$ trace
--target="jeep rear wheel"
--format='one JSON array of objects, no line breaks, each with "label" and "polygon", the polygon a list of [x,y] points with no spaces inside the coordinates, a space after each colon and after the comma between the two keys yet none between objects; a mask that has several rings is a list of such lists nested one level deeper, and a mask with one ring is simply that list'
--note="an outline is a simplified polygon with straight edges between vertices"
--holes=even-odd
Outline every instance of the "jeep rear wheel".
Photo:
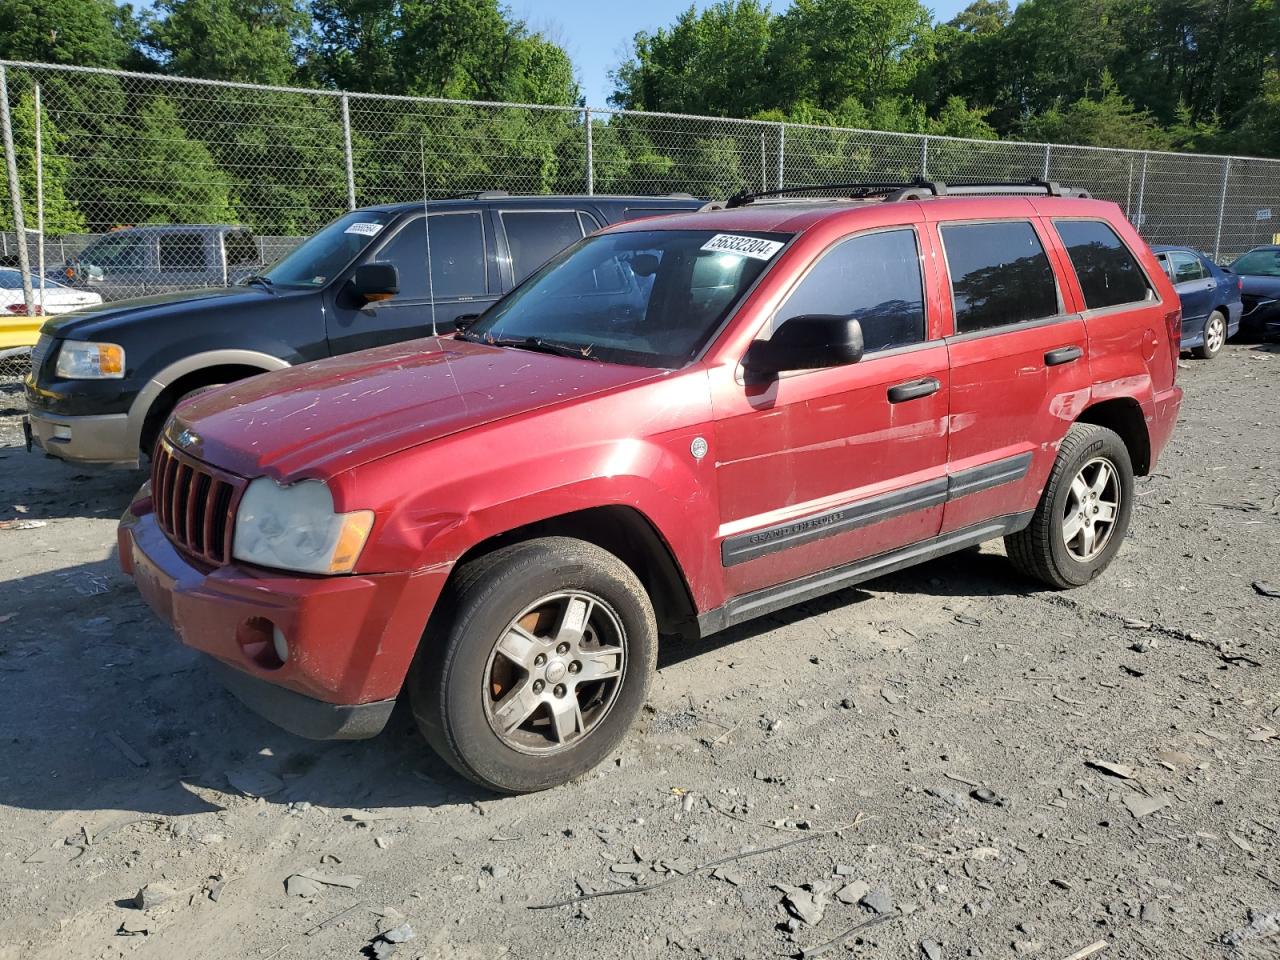
[{"label": "jeep rear wheel", "polygon": [[516,544],[470,562],[455,575],[438,616],[433,618],[410,678],[410,697],[418,726],[432,747],[459,773],[492,790],[513,793],[541,790],[570,780],[592,769],[616,747],[643,706],[656,657],[657,634],[653,608],[637,576],[615,556],[585,541],[555,537]]},{"label": "jeep rear wheel", "polygon": [[1107,567],[1119,549],[1130,522],[1133,496],[1133,471],[1128,450],[1119,435],[1104,427],[1091,424],[1073,424],[1063,442],[1031,522],[1025,529],[1005,538],[1006,552],[1019,571],[1060,589],[1084,585]]}]

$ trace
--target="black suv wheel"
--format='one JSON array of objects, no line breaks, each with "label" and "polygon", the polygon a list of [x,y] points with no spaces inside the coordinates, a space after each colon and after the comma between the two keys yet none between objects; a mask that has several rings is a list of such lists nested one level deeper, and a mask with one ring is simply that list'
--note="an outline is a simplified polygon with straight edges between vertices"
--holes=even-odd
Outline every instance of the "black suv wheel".
[{"label": "black suv wheel", "polygon": [[657,631],[650,599],[635,574],[615,556],[592,544],[569,538],[551,537],[513,545],[475,560],[456,573],[439,616],[433,618],[410,678],[410,698],[419,728],[432,747],[459,773],[490,789],[512,794],[554,787],[588,771],[604,759],[625,735],[644,703],[656,659]]}]

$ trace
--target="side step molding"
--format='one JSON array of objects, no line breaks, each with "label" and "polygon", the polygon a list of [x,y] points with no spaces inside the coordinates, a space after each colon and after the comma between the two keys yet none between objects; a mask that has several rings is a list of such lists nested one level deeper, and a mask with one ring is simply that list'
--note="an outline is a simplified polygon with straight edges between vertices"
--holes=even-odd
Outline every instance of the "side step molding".
[{"label": "side step molding", "polygon": [[902,548],[732,598],[722,606],[698,615],[699,634],[705,636],[784,608],[975,545],[1016,532],[1030,524],[1033,512],[1029,511],[995,519],[912,544]]}]

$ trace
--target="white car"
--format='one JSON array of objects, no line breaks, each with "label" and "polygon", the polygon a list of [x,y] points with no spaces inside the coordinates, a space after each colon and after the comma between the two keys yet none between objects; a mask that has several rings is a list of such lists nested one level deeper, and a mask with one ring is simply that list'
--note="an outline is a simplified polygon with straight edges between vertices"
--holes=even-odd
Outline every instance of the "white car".
[{"label": "white car", "polygon": [[[38,313],[45,315],[63,314],[86,306],[102,304],[103,298],[97,293],[79,290],[49,279],[45,280],[44,298],[42,302],[39,277],[32,277],[33,294]],[[0,268],[0,317],[7,315],[25,316],[27,312],[23,291],[21,271],[10,268]]]}]

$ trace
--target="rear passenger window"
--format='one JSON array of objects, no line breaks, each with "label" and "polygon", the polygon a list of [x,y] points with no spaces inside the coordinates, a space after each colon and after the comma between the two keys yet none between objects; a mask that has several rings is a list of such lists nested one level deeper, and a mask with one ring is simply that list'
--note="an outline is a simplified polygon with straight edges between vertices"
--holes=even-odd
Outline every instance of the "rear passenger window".
[{"label": "rear passenger window", "polygon": [[851,317],[861,322],[866,353],[922,342],[926,336],[925,318],[919,254],[914,231],[909,228],[862,235],[842,241],[824,255],[804,277],[775,316],[769,328],[770,333],[788,319],[799,316],[821,314]]},{"label": "rear passenger window", "polygon": [[952,286],[957,334],[961,334],[1052,317],[1060,312],[1056,284],[1049,260],[1031,223],[1024,221],[945,225],[941,228]]},{"label": "rear passenger window", "polygon": [[253,235],[245,231],[236,231],[225,234],[224,245],[227,264],[233,266],[261,264],[263,262]]},{"label": "rear passenger window", "polygon": [[[1064,221],[1055,221],[1055,226],[1068,252],[1082,289],[1087,308],[1096,309],[1147,300],[1151,293],[1146,277],[1128,249],[1108,224],[1098,221]],[[1175,254],[1173,262],[1175,278],[1179,268]]]},{"label": "rear passenger window", "polygon": [[553,211],[539,212],[503,211],[502,219],[510,250],[515,283],[518,283],[556,254],[583,237],[583,230],[576,211]]},{"label": "rear passenger window", "polygon": [[481,215],[475,212],[430,215],[431,285],[426,277],[427,237],[424,228],[424,218],[420,216],[405,225],[378,254],[377,260],[392,263],[398,268],[400,292],[395,301],[428,300],[433,292],[437,300],[461,299],[486,296],[487,292],[485,243]]},{"label": "rear passenger window", "polygon": [[1185,253],[1173,252],[1171,256],[1173,267],[1173,279],[1175,283],[1180,283],[1204,279],[1209,275],[1198,257]]},{"label": "rear passenger window", "polygon": [[204,237],[198,234],[186,233],[174,233],[160,235],[158,257],[160,270],[178,271],[204,269],[207,265]]}]

